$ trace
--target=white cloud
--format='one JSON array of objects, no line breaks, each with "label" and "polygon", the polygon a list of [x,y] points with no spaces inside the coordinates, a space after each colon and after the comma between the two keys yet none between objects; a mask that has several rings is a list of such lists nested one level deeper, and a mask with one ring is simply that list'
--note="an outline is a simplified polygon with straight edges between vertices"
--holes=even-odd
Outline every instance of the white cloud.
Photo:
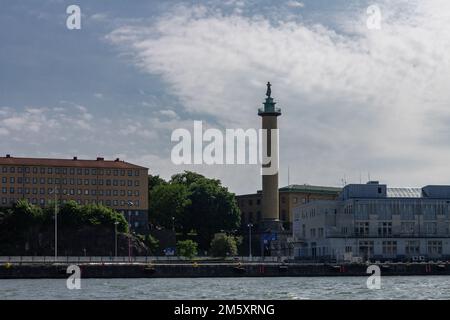
[{"label": "white cloud", "polygon": [[159,112],[161,115],[166,116],[172,118],[176,118],[178,117],[175,111],[171,110],[160,110]]},{"label": "white cloud", "polygon": [[[138,115],[126,114],[115,117],[103,114],[98,116],[89,113],[87,107],[68,101],[61,101],[59,105],[54,107],[29,107],[18,109],[0,107],[0,149],[4,152],[19,156],[59,157],[66,158],[72,155],[87,158],[102,156],[109,159],[113,159],[119,156],[125,160],[153,168],[158,164],[163,164],[168,168],[167,164],[170,157],[170,145],[166,142],[170,140],[170,133],[176,128],[192,126],[192,121],[180,120],[172,110],[163,110],[162,114],[154,113],[162,117],[156,117],[142,118]],[[149,156],[156,157],[161,160],[154,163],[146,162]],[[163,167],[157,166],[157,172],[166,172]],[[150,173],[155,174],[155,170]],[[150,152],[154,152],[153,156]]]},{"label": "white cloud", "polygon": [[297,8],[302,8],[304,7],[304,3],[299,1],[290,0],[290,1],[286,2],[287,6]]},{"label": "white cloud", "polygon": [[[265,82],[269,80],[273,83],[273,94],[284,112],[280,118],[283,176],[289,163],[291,170],[291,181],[330,184],[336,184],[344,174],[354,181],[359,180],[359,172],[371,171],[373,177],[396,184],[419,185],[427,183],[448,183],[450,151],[445,143],[450,136],[448,124],[438,119],[450,119],[449,101],[450,63],[448,52],[450,45],[449,2],[441,0],[394,4],[387,1],[379,1],[382,11],[382,29],[375,31],[366,29],[366,12],[343,12],[350,21],[346,26],[347,34],[340,34],[319,23],[312,25],[289,21],[273,24],[261,16],[248,17],[237,14],[228,15],[199,6],[176,11],[149,25],[128,25],[117,29],[108,36],[109,41],[133,57],[134,63],[144,71],[161,76],[172,92],[184,105],[185,111],[212,117],[222,126],[254,127],[260,124],[256,111],[263,99]],[[442,141],[430,145],[429,141]],[[247,191],[255,186],[247,185]]]}]

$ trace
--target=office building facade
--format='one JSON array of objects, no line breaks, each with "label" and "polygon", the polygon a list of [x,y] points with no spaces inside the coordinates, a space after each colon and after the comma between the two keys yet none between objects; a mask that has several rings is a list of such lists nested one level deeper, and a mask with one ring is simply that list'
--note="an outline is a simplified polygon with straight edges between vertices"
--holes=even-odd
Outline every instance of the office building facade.
[{"label": "office building facade", "polygon": [[20,199],[26,199],[32,204],[44,207],[54,203],[56,197],[59,203],[65,203],[71,199],[81,205],[94,204],[104,205],[122,213],[130,223],[132,230],[141,233],[146,233],[148,229],[148,168],[136,165],[117,159],[112,161],[101,158],[94,160],[81,160],[76,157],[68,159],[19,158],[6,155],[6,157],[0,157],[0,207],[10,207]]},{"label": "office building facade", "polygon": [[295,256],[300,259],[350,261],[383,261],[387,260],[396,261],[413,261],[450,259],[450,186],[426,186],[422,188],[390,188],[375,181],[364,184],[352,184],[345,186],[342,192],[337,200],[321,200],[299,205],[294,209],[293,236]]}]

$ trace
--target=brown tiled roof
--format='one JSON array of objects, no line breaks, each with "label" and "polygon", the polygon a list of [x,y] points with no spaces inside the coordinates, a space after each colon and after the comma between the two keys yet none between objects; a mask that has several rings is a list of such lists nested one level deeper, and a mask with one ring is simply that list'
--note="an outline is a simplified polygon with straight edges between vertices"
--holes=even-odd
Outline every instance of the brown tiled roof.
[{"label": "brown tiled roof", "polygon": [[8,156],[4,157],[0,157],[0,165],[31,166],[65,167],[79,167],[96,168],[100,168],[135,169],[148,169],[148,168],[129,163],[119,159],[113,160],[105,160],[102,158],[97,158],[97,160],[86,160],[78,159],[75,157],[72,159],[62,159],[40,158],[25,158],[17,157]]}]

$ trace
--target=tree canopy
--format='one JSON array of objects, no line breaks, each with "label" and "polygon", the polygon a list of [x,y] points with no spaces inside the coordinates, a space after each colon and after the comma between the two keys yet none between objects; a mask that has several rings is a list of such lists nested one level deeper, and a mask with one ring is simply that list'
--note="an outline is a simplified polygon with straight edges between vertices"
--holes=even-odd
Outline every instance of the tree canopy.
[{"label": "tree canopy", "polygon": [[198,247],[197,243],[191,240],[184,240],[182,241],[178,241],[177,244],[177,254],[180,256],[186,257],[191,259],[195,256],[197,255],[197,247]]},{"label": "tree canopy", "polygon": [[209,255],[216,257],[221,257],[232,256],[237,255],[237,248],[238,242],[236,238],[232,236],[221,233],[220,234],[216,234],[211,242]]},{"label": "tree canopy", "polygon": [[[83,249],[105,255],[111,253],[113,241],[110,240],[114,235],[116,224],[118,233],[128,233],[128,223],[123,215],[107,207],[100,205],[90,205],[82,206],[73,201],[58,206],[57,212],[59,237],[58,246],[62,253],[81,254]],[[54,206],[50,206],[44,209],[33,205],[24,200],[20,200],[11,208],[0,208],[0,254],[13,255],[50,254],[54,247]]]},{"label": "tree canopy", "polygon": [[207,178],[200,174],[186,170],[185,173],[175,174],[167,184],[159,184],[150,191],[150,203],[149,216],[151,221],[155,224],[170,229],[172,228],[172,217],[175,217],[175,226],[177,231],[187,235],[193,231],[197,234],[197,240],[201,249],[208,249],[214,234],[223,230],[228,231],[232,231],[238,228],[240,224],[240,213],[235,198],[234,194],[229,192],[227,188],[222,186],[220,180]]}]

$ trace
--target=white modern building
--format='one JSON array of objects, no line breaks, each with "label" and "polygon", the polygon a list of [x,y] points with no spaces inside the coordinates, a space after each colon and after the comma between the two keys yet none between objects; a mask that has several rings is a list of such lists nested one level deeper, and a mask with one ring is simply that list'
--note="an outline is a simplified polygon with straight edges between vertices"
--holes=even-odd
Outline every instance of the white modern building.
[{"label": "white modern building", "polygon": [[422,188],[389,188],[384,184],[380,184],[376,181],[372,181],[365,184],[352,184],[345,186],[337,200],[320,200],[300,205],[294,209],[293,234],[294,250],[296,258],[324,261],[336,260],[341,261],[376,260],[383,261],[387,260],[396,261],[446,260],[450,258],[450,186],[429,185]]}]

